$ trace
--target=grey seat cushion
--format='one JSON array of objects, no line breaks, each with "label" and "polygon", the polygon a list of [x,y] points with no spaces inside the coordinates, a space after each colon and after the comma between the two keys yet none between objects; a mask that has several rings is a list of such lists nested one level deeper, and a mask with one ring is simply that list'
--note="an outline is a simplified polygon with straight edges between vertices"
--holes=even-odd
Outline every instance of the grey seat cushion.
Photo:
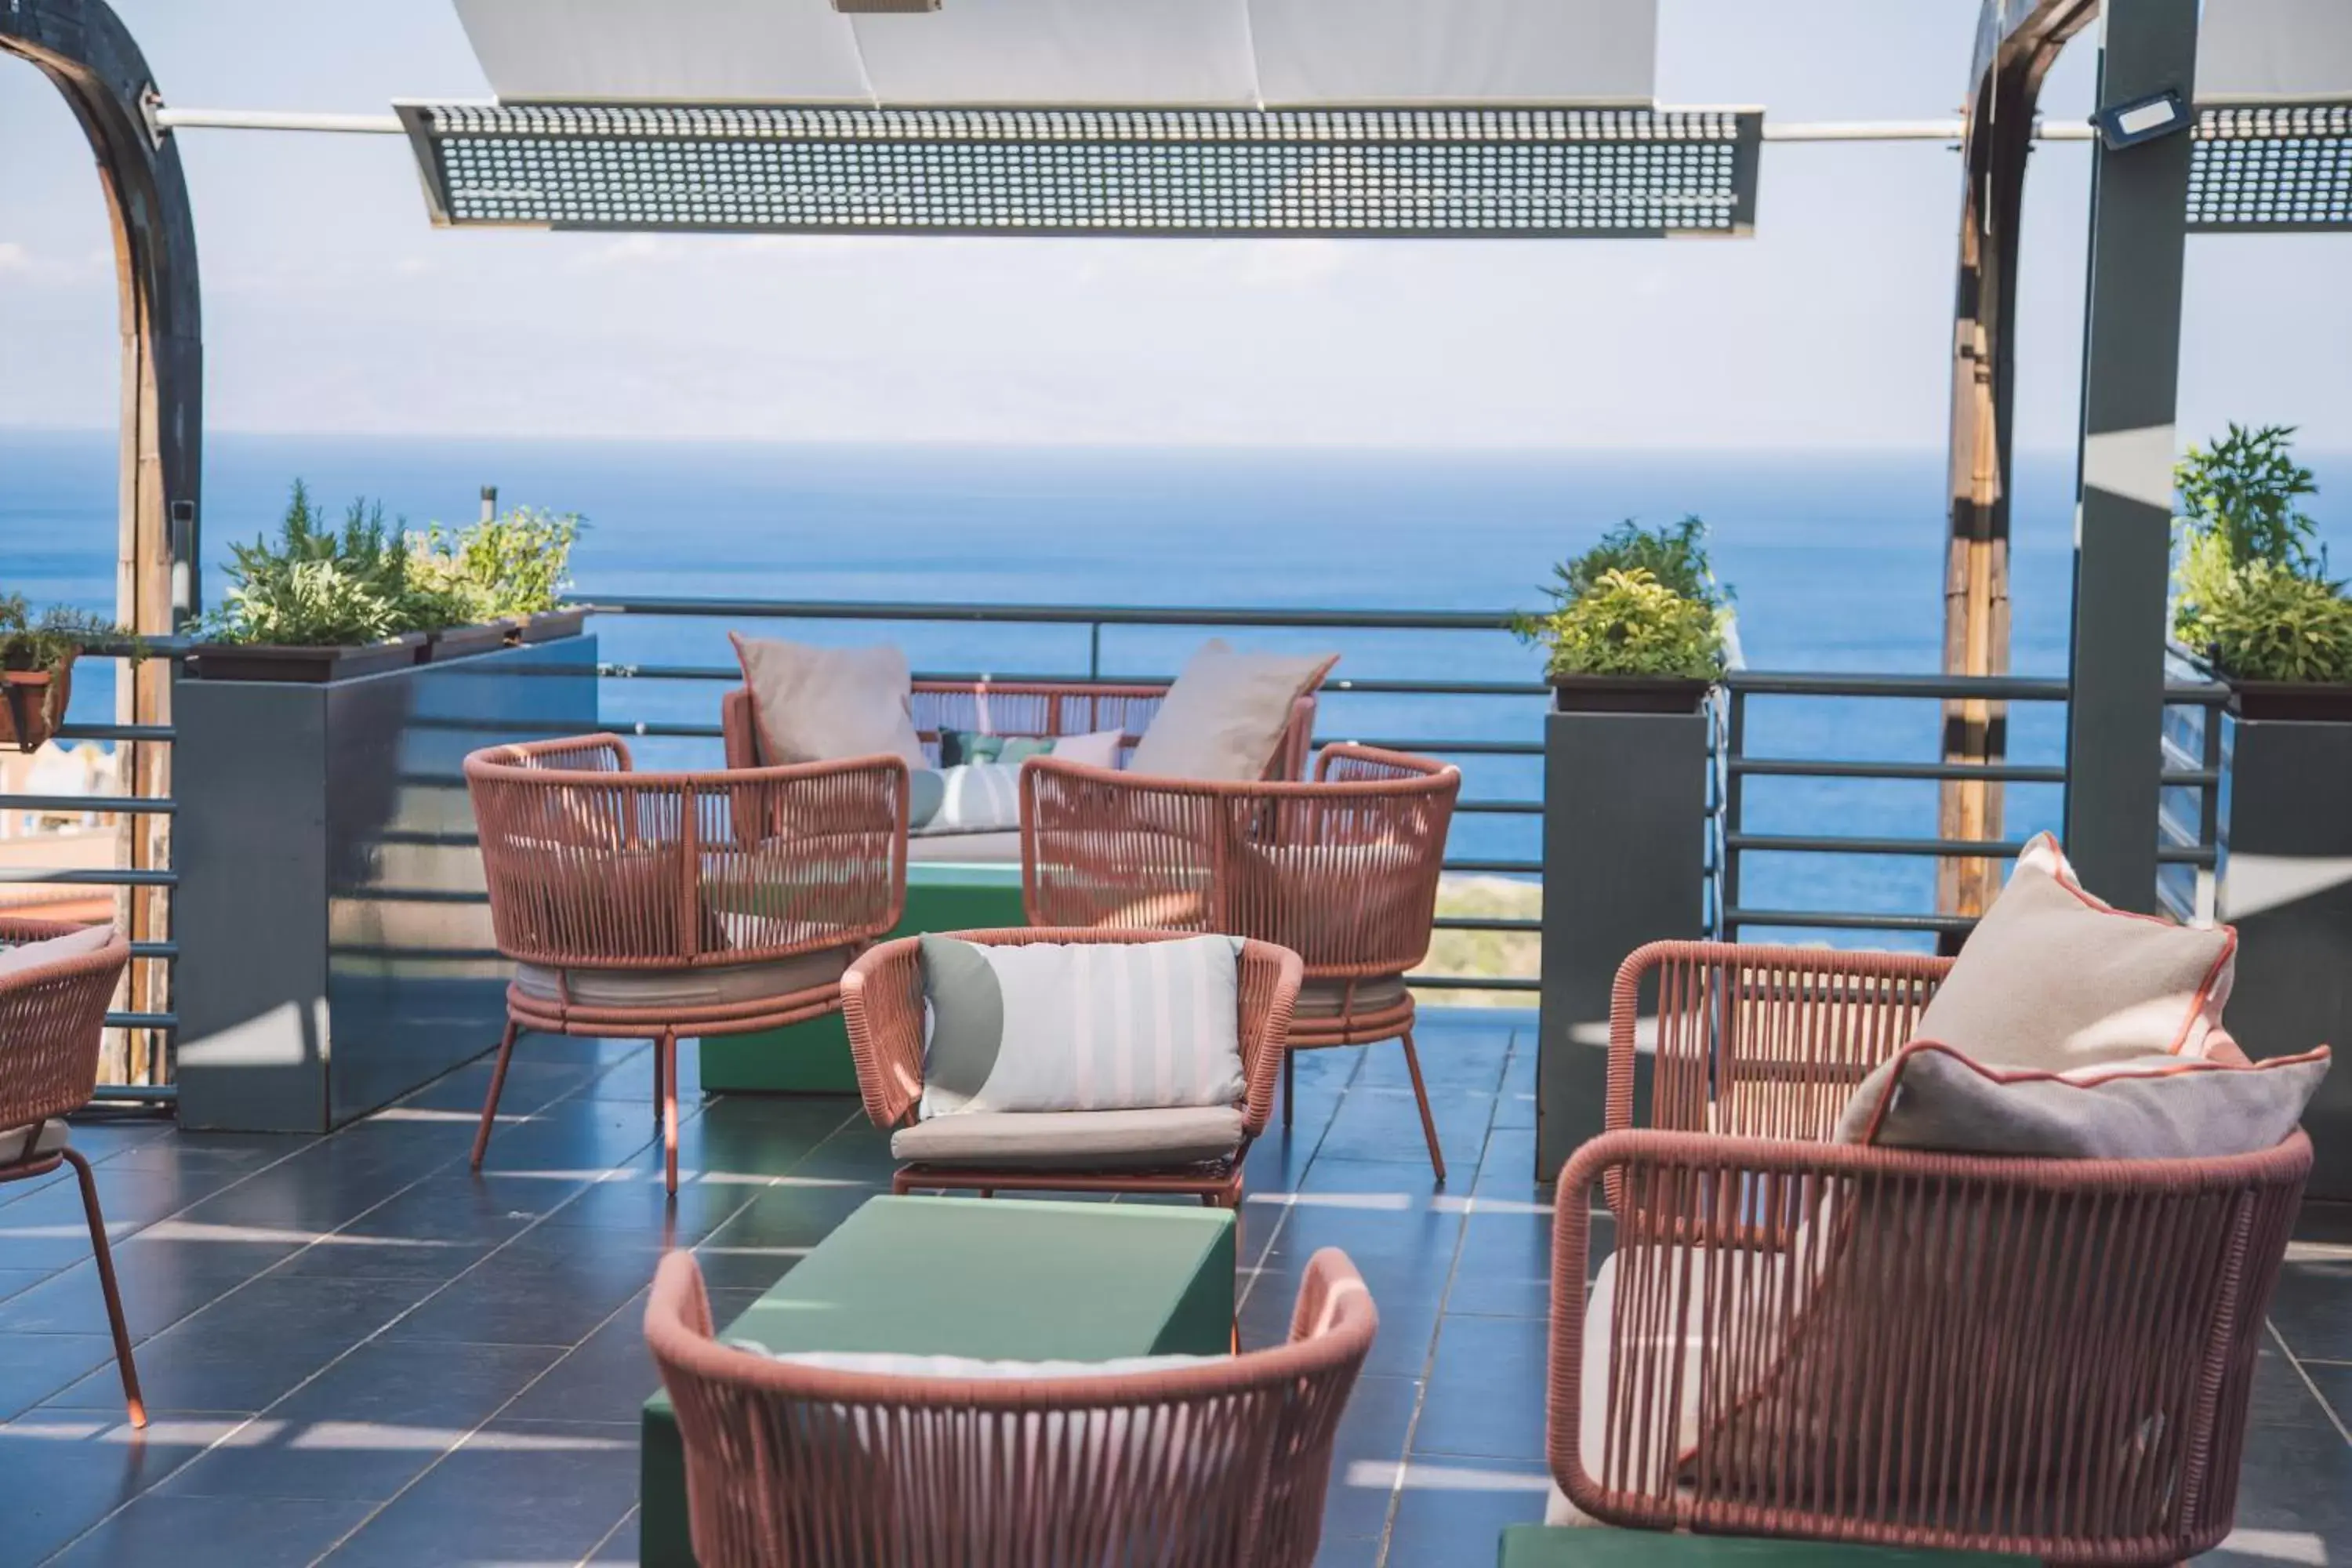
[{"label": "grey seat cushion", "polygon": [[901,1162],[961,1166],[1104,1171],[1157,1169],[1224,1159],[1237,1151],[1243,1137],[1242,1111],[1229,1105],[1172,1109],[1045,1112],[968,1111],[937,1117],[895,1131],[891,1153]]},{"label": "grey seat cushion", "polygon": [[62,1118],[52,1118],[35,1125],[0,1130],[0,1168],[46,1157],[65,1149],[68,1141],[68,1125]]},{"label": "grey seat cushion", "polygon": [[837,982],[854,955],[846,946],[815,951],[769,963],[646,970],[555,969],[527,963],[517,964],[514,984],[524,995],[552,1004],[564,1000],[563,984],[568,984],[570,1005],[594,1007],[714,1006],[778,996]]},{"label": "grey seat cushion", "polygon": [[[1321,978],[1303,982],[1294,1007],[1295,1018],[1337,1018],[1341,1015],[1349,984],[1346,979]],[[1353,997],[1353,1014],[1369,1015],[1389,1011],[1405,998],[1408,989],[1402,976],[1382,976],[1357,979]]]}]

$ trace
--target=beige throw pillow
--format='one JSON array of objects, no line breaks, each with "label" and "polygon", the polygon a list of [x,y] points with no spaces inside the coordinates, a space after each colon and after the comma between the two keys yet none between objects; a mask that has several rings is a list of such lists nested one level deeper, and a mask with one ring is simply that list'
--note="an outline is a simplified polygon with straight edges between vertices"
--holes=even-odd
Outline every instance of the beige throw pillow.
[{"label": "beige throw pillow", "polygon": [[877,754],[898,755],[914,771],[930,767],[910,714],[911,675],[903,651],[892,646],[845,648],[820,647],[784,640],[751,638],[730,633],[752,698],[762,762],[771,765],[848,759]]},{"label": "beige throw pillow", "polygon": [[2217,1026],[2233,980],[2237,937],[2231,927],[2192,928],[2115,910],[2084,889],[2049,834],[2029,842],[2002,892],[1969,936],[1951,970],[1922,1015],[1914,1038],[1939,1042],[1980,1063],[2061,1070],[2087,1064],[2158,1054],[2201,1058],[2208,1033]]},{"label": "beige throw pillow", "polygon": [[1277,750],[1297,699],[1316,689],[1339,656],[1297,656],[1238,651],[1213,637],[1192,657],[1155,713],[1129,759],[1128,772],[1149,776],[1244,783],[1262,777]]},{"label": "beige throw pillow", "polygon": [[0,949],[0,976],[9,975],[97,952],[106,947],[113,938],[113,928],[109,924],[97,924],[60,936]]}]

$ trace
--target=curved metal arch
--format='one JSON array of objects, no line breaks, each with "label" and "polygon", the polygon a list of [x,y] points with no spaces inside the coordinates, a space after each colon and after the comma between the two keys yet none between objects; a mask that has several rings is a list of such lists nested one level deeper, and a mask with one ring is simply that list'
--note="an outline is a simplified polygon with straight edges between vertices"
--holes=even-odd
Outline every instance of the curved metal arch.
[{"label": "curved metal arch", "polygon": [[[176,148],[148,119],[149,106],[158,101],[152,73],[131,36],[104,0],[0,0],[0,54],[24,58],[47,76],[68,102],[90,145],[108,205],[116,253],[121,342],[120,515],[117,578],[117,618],[144,634],[177,632],[200,608],[198,571],[202,374],[199,284],[193,214]],[[117,684],[117,718],[133,725],[167,725],[171,721],[172,669],[156,658]],[[122,784],[129,793],[161,797],[171,795],[169,747],[152,742],[121,742]],[[169,865],[169,816],[158,814],[123,815],[122,864],[138,869]],[[168,935],[170,909],[163,889],[135,887],[118,896],[117,921],[134,941],[159,941]],[[122,1081],[155,1081],[163,1060],[161,1038],[132,1030],[107,1075]],[[160,963],[134,963],[130,1001],[136,1011],[168,1011],[168,973]]]},{"label": "curved metal arch", "polygon": [[[1947,673],[1997,676],[2008,673],[2010,651],[2009,547],[2016,310],[2021,205],[2038,100],[2044,78],[2066,43],[2099,15],[2099,0],[1985,0],[1979,19],[1962,145],[1965,175],[1959,236],[1948,468],[1949,500],[1943,668]],[[2006,704],[1974,699],[1946,703],[1942,752],[1947,763],[1998,763],[2006,753]],[[1948,839],[2000,839],[2002,836],[2002,789],[1997,782],[1947,782],[1941,792],[1938,836]],[[1996,861],[1951,859],[1940,863],[1937,908],[1947,913],[1979,914],[2000,887],[2001,868]]]}]

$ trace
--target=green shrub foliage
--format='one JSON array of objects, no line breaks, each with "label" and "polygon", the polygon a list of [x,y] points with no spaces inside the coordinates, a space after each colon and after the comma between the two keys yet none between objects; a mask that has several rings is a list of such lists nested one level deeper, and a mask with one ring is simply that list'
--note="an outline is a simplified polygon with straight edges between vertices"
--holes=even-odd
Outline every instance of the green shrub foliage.
[{"label": "green shrub foliage", "polygon": [[2249,429],[2231,424],[2224,437],[2204,447],[2191,447],[2174,472],[2179,499],[2172,633],[2182,644],[2210,658],[2223,674],[2244,679],[2307,682],[2352,682],[2352,608],[2340,584],[2326,577],[2325,550],[2315,550],[2316,524],[2296,503],[2317,491],[2314,475],[2291,458],[2292,426],[2273,426]]},{"label": "green shrub foliage", "polygon": [[1724,670],[1730,591],[1715,579],[1705,546],[1705,525],[1697,517],[1686,517],[1673,526],[1646,529],[1630,520],[1606,533],[1590,551],[1555,567],[1549,611],[1517,617],[1515,627],[1525,639],[1546,647],[1550,675],[1621,675],[1714,679]]}]

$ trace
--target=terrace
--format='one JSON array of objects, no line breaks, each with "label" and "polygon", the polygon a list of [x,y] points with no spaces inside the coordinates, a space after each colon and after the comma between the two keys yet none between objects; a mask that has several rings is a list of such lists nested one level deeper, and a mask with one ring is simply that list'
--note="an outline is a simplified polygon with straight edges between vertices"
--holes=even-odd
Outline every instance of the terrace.
[{"label": "terrace", "polygon": [[[0,1182],[0,1563],[677,1563],[684,1489],[658,1473],[647,1334],[663,1257],[690,1253],[715,1322],[751,1321],[796,1269],[898,1187],[1030,1187],[1196,1217],[1236,1194],[1230,1315],[1239,1350],[1280,1346],[1313,1258],[1336,1247],[1377,1304],[1381,1323],[1339,1421],[1313,1562],[1445,1568],[1495,1562],[1498,1535],[1545,1517],[1557,1484],[1601,1479],[1617,1521],[1821,1540],[1843,1521],[1766,1517],[1675,1460],[1662,1500],[1558,1397],[1585,1270],[1694,1249],[1728,1275],[1709,1310],[1756,1303],[1752,1258],[1806,1257],[1814,1217],[1927,1194],[1937,1226],[1982,1203],[2079,1275],[2068,1296],[1987,1269],[1937,1301],[1920,1282],[1982,1245],[1931,1225],[1885,1263],[1916,1314],[1878,1318],[1897,1347],[1971,1334],[1990,1400],[1885,1373],[1886,1398],[2006,1422],[2002,1384],[2048,1375],[2047,1343],[2168,1325],[2144,1302],[2206,1300],[2200,1240],[2233,1234],[2213,1320],[2148,1354],[2149,1412],[2069,1412],[2078,1388],[2139,1392],[2110,1365],[2043,1390],[2018,1445],[2109,1440],[2136,1476],[2182,1446],[2235,1476],[2202,1561],[2352,1563],[2352,1098],[2339,1074],[2305,1115],[2308,1187],[2214,1159],[2019,1159],[1836,1149],[1803,1165],[1871,1062],[1910,1036],[1927,971],[1820,971],[1772,941],[1958,949],[2026,845],[2002,825],[2005,789],[2063,801],[2063,837],[2085,886],[2188,935],[2242,928],[2230,1030],[2255,1059],[2284,1061],[2340,1022],[2341,853],[2326,784],[2352,764],[2352,723],[2265,714],[2244,686],[2167,651],[2149,527],[2172,454],[2132,437],[2170,424],[2181,235],[2343,227],[2352,138],[2341,103],[2306,80],[2292,101],[2235,98],[2200,53],[2193,5],[2109,19],[2103,123],[2035,127],[2032,85],[2093,7],[1989,5],[1968,119],[1923,126],[1776,126],[1765,111],[1649,103],[1639,28],[1576,5],[1577,73],[1427,111],[1408,93],[1025,84],[1018,110],[944,93],[644,80],[625,51],[588,57],[627,80],[560,81],[518,5],[504,30],[462,2],[501,100],[338,117],[173,107],[152,93],[134,44],[97,0],[28,0],[0,25],[80,109],[121,208],[140,396],[130,397],[122,613],[163,655],[119,679],[115,719],[56,735],[110,746],[112,788],[0,794],[0,811],[74,817],[117,852],[61,869],[28,855],[0,873],[56,914],[96,897],[130,941],[73,1146],[91,1163],[142,1393],[144,1425],[127,1421],[105,1290],[72,1167],[11,1150],[24,1178]],[[1921,676],[1726,669],[1703,698],[1615,711],[1534,679],[1501,611],[656,599],[598,584],[594,614],[315,682],[236,679],[194,635],[201,581],[194,239],[175,141],[212,129],[404,137],[436,225],[899,233],[1652,237],[1752,233],[1772,141],[1949,137],[1963,143],[1971,205],[1963,219],[1961,367],[2002,365],[2014,296],[2014,205],[2036,136],[2100,139],[2071,672],[2012,677],[1987,627],[2004,601],[2010,411],[2003,373],[1956,405],[1952,556],[1960,658]],[[1167,840],[1199,848],[1197,894],[1255,850],[1281,858],[1292,804],[1421,784],[1349,781],[1348,742],[1446,780],[1398,1015],[1360,1018],[1353,977],[1321,1024],[1303,1006],[1271,1117],[1251,1081],[1235,1191],[923,1165],[892,1152],[882,1005],[824,981],[818,1016],[745,1020],[709,1005],[659,1045],[536,1010],[514,963],[551,962],[492,906],[518,846],[556,862],[617,823],[591,907],[625,925],[696,910],[681,962],[775,920],[778,888],[857,864],[854,802],[812,837],[793,783],[750,771],[781,761],[750,667],[724,659],[723,629],[823,646],[888,640],[913,663],[908,699],[927,763],[969,710],[979,730],[1040,739],[1107,736],[1130,763],[1201,637],[1244,639],[1268,659],[1345,651],[1284,708],[1279,750],[1226,775],[1152,794],[1149,768],[1075,772],[1065,825],[1033,765],[1013,857],[911,865],[907,795],[878,831],[868,886],[904,898],[843,949],[899,931],[1054,924],[1268,932],[1267,894],[1225,891],[1217,915],[1044,919],[1058,888],[1167,893]],[[681,806],[583,807],[611,766],[553,773],[574,795],[538,834],[478,816],[488,749],[614,731],[642,769],[696,770]],[[1902,879],[1903,899],[1840,908],[1806,898],[1803,866],[1843,857],[1941,872]],[[2011,1536],[1941,1503],[1844,1538],[1982,1546]],[[1656,942],[1748,943],[1674,980],[1614,994],[1626,955]],[[1932,832],[1891,796],[1791,815],[1780,786],[1936,787]],[[1642,1406],[1642,1336],[1622,1306],[1617,1443],[1663,1413]],[[670,853],[737,903],[681,901],[629,868]],[[1339,837],[1360,881],[1409,837],[1402,816],[1377,837]],[[2175,1386],[2194,1362],[2225,1386],[2217,1414]],[[315,799],[315,831],[289,830],[286,780]],[[1104,1301],[1038,1300],[1077,1335]],[[1349,179],[1299,180],[1336,138]],[[956,1224],[1032,1199],[956,1197]],[[534,1031],[494,1067],[488,1049],[513,1017]],[[1246,978],[1237,1060],[1258,1071]]]}]

